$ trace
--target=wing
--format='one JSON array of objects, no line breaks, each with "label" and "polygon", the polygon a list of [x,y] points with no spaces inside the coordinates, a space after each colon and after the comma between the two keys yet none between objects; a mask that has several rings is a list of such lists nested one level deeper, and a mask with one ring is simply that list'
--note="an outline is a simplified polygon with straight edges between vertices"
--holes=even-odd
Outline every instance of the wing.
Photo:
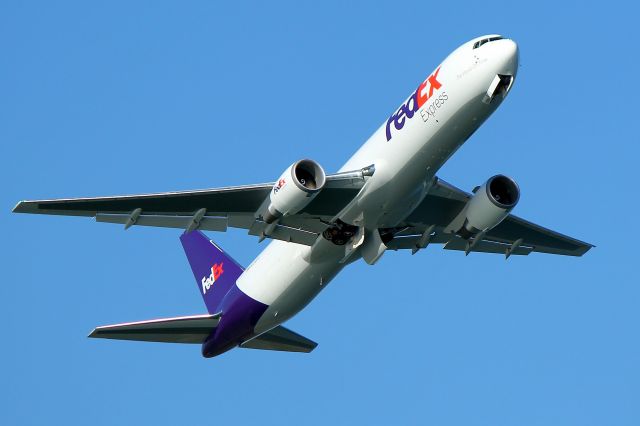
[{"label": "wing", "polygon": [[507,257],[511,255],[527,255],[532,252],[538,252],[574,256],[581,256],[594,246],[537,225],[513,215],[509,215],[497,226],[489,231],[478,241],[467,241],[447,231],[447,227],[464,208],[471,195],[438,178],[425,198],[405,221],[403,230],[396,235],[387,245],[389,249],[411,249],[414,253],[432,243],[443,244],[445,249],[453,250],[483,252],[505,254]]},{"label": "wing", "polygon": [[283,217],[268,235],[264,235],[265,223],[256,218],[256,214],[269,195],[274,183],[200,190],[121,196],[23,201],[18,203],[13,211],[19,213],[44,214],[94,217],[99,222],[123,224],[127,228],[134,225],[218,231],[226,231],[228,226],[250,230],[248,234],[311,245],[333,217],[354,199],[370,175],[367,168],[359,171],[339,173],[327,176],[326,186],[303,210],[295,215]]},{"label": "wing", "polygon": [[215,315],[201,315],[171,318],[127,323],[97,327],[89,335],[88,337],[97,338],[173,343],[202,343],[218,324],[221,315],[217,314]]}]

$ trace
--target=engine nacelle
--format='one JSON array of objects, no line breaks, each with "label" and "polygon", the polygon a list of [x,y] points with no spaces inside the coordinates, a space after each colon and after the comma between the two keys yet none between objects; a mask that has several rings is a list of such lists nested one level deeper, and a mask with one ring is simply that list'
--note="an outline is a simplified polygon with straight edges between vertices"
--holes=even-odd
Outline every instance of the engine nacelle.
[{"label": "engine nacelle", "polygon": [[303,159],[293,164],[288,168],[285,171],[276,182],[270,194],[268,207],[263,214],[263,218],[265,222],[270,223],[274,222],[279,217],[297,213],[310,203],[317,194],[321,191],[325,184],[326,180],[326,176],[322,167],[314,161],[309,159]]},{"label": "engine nacelle", "polygon": [[519,188],[515,181],[508,177],[503,175],[496,175],[487,180],[483,185],[474,190],[474,194],[467,205],[464,224],[458,232],[459,235],[467,239],[482,232],[485,232],[495,227],[506,217],[515,206],[519,200],[520,192]]}]

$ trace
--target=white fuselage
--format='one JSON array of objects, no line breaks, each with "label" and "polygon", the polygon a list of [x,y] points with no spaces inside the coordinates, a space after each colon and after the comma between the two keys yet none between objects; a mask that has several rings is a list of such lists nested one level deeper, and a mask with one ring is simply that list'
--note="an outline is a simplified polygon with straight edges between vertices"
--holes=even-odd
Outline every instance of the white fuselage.
[{"label": "white fuselage", "polygon": [[[487,92],[498,74],[516,76],[518,64],[518,46],[510,39],[499,39],[474,48],[477,42],[494,36],[483,36],[465,43],[449,55],[442,63],[346,163],[339,171],[356,170],[374,164],[376,172],[368,180],[356,198],[339,216],[342,221],[371,230],[395,226],[409,215],[425,196],[435,174],[444,163],[491,114],[503,100],[503,95],[496,96],[491,102],[487,102]],[[346,265],[361,256],[357,250],[345,262],[345,246],[336,245],[320,236],[312,247],[279,241],[272,241],[238,279],[237,284],[240,290],[252,298],[269,306],[256,325],[255,331],[258,335],[285,321],[305,307]]]}]

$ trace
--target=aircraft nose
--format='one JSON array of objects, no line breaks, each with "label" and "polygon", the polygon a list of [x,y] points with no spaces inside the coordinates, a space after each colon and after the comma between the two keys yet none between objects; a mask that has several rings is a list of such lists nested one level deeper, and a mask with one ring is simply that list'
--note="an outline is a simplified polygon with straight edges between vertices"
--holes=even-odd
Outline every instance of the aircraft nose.
[{"label": "aircraft nose", "polygon": [[500,39],[495,42],[492,47],[491,55],[494,60],[494,65],[491,69],[491,81],[483,98],[483,102],[488,104],[493,102],[496,99],[504,99],[509,92],[512,86],[518,70],[519,51],[517,45],[513,40],[507,39]]},{"label": "aircraft nose", "polygon": [[500,54],[502,61],[502,70],[501,74],[505,74],[515,76],[517,72],[518,68],[519,56],[519,51],[518,46],[516,42],[510,39],[504,39],[500,41]]}]

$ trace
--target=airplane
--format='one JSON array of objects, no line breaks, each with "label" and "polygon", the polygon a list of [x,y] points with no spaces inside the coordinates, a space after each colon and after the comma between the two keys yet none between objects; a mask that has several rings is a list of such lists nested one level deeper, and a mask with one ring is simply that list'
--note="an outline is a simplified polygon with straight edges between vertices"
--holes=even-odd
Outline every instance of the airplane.
[{"label": "airplane", "polygon": [[[511,90],[518,70],[519,50],[514,40],[493,34],[472,39],[454,50],[399,106],[336,174],[327,174],[315,160],[303,159],[290,165],[275,182],[223,188],[122,196],[21,201],[13,212],[94,217],[96,221],[124,225],[176,228],[185,230],[180,238],[208,313],[200,315],[110,325],[94,328],[89,337],[130,340],[201,344],[203,357],[215,357],[235,347],[310,353],[318,344],[284,327],[283,323],[302,310],[345,266],[361,259],[373,266],[387,250],[407,250],[414,254],[436,243],[448,250],[502,254],[506,257],[534,252],[581,257],[593,246],[512,215],[521,195],[516,181],[502,174],[494,175],[468,193],[435,176],[441,167],[501,104]],[[273,240],[245,270],[201,231],[225,232],[228,227],[245,229],[260,240]]]}]

